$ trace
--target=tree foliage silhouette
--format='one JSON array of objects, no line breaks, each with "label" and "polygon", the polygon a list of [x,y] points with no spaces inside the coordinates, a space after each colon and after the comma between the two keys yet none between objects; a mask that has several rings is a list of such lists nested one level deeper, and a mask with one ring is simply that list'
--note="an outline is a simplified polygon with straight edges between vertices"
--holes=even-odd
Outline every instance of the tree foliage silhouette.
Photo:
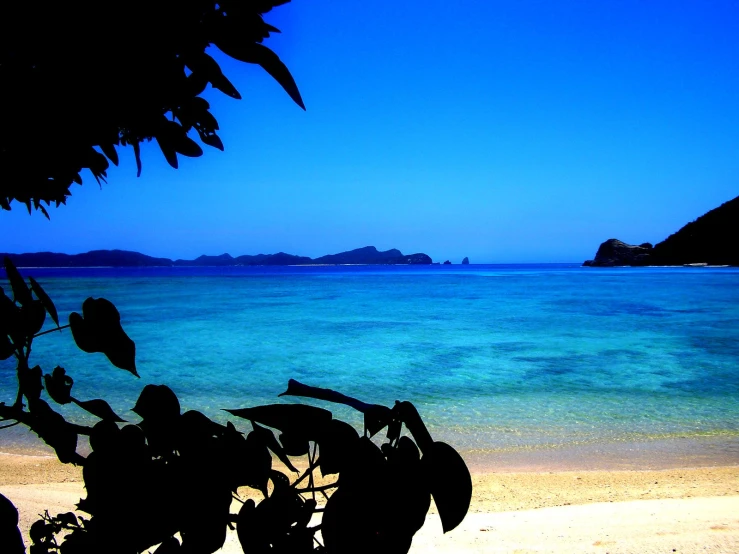
[{"label": "tree foliage silhouette", "polygon": [[223,150],[223,145],[217,134],[219,126],[205,99],[199,97],[208,84],[236,100],[242,97],[208,53],[214,46],[233,59],[262,66],[287,92],[298,105],[304,108],[300,93],[286,65],[261,41],[279,30],[265,22],[261,15],[290,0],[156,0],[131,0],[109,4],[88,0],[70,0],[40,4],[32,2],[5,2],[0,9],[0,175],[0,206],[9,211],[14,199],[49,216],[44,204],[65,204],[73,183],[82,184],[82,171],[88,168],[98,183],[106,180],[109,163],[118,164],[117,147],[132,146],[139,175],[141,171],[140,144],[155,139],[169,164],[177,169],[178,155],[197,157],[204,153],[194,137],[202,143]]},{"label": "tree foliage silhouette", "polygon": [[[470,474],[460,455],[449,445],[433,440],[413,404],[399,401],[392,408],[363,402],[332,390],[308,386],[291,379],[283,395],[348,405],[364,415],[364,431],[361,435],[350,425],[334,418],[329,410],[305,404],[278,404],[225,410],[231,415],[250,422],[251,432],[241,432],[231,421],[220,425],[198,411],[182,411],[176,394],[166,385],[145,385],[132,411],[142,420],[128,425],[102,398],[82,401],[73,396],[74,379],[59,365],[45,375],[39,365],[31,367],[29,360],[34,340],[50,332],[70,327],[76,346],[89,353],[103,353],[113,365],[136,375],[135,346],[122,327],[120,314],[113,304],[103,298],[84,300],[82,314],[70,313],[68,325],[61,326],[54,303],[39,283],[31,278],[28,284],[7,257],[4,266],[14,295],[12,300],[0,288],[0,359],[17,358],[18,393],[12,406],[0,402],[0,420],[26,425],[53,449],[61,462],[81,465],[87,495],[76,507],[88,516],[66,513],[45,516],[30,527],[31,554],[139,553],[157,546],[156,553],[211,554],[223,546],[228,527],[234,525],[245,554],[324,552],[405,553],[424,521],[433,496],[445,532],[456,527],[468,512],[472,491]],[[24,552],[17,527],[18,513],[6,497],[0,499],[0,544],[6,552]],[[93,427],[68,422],[44,397],[59,405],[74,403],[99,420]],[[231,513],[232,500],[242,486],[261,491],[263,500],[244,499],[238,513]],[[290,471],[298,473],[292,459],[304,457],[306,470],[293,478],[273,467],[273,455]],[[86,458],[77,452],[79,434],[88,436],[92,452]],[[323,477],[337,475],[336,480],[317,487],[317,469]],[[42,332],[47,314],[55,325]],[[385,429],[386,435],[380,446],[376,437]]]}]

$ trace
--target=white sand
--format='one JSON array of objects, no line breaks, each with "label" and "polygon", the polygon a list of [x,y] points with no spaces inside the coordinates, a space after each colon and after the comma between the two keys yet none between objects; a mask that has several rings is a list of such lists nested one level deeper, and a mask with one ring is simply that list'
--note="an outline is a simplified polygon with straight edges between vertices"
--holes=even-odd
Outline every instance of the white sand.
[{"label": "white sand", "polygon": [[[655,471],[528,472],[518,473],[476,473],[473,477],[475,488],[470,512],[460,527],[443,536],[437,514],[429,514],[426,524],[416,536],[411,552],[415,554],[456,552],[471,553],[620,553],[739,553],[739,467]],[[28,528],[46,508],[53,514],[74,510],[74,504],[85,494],[79,469],[61,465],[54,459],[2,455],[0,459],[0,491],[15,503],[21,515],[21,529],[27,539]],[[229,554],[242,552],[233,532],[222,551]]]}]

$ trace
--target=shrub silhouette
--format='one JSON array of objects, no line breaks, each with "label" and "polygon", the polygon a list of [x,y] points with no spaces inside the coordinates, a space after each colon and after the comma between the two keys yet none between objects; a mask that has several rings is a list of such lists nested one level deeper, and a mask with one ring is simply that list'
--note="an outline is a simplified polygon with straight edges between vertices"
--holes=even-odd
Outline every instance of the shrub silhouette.
[{"label": "shrub silhouette", "polygon": [[[225,410],[233,416],[249,422],[251,430],[243,433],[234,423],[218,424],[199,411],[182,411],[177,395],[166,385],[145,385],[132,411],[142,419],[136,424],[125,424],[104,399],[79,400],[73,396],[74,381],[61,366],[44,375],[41,367],[29,365],[32,342],[46,333],[70,327],[74,341],[84,352],[103,352],[113,365],[136,375],[135,345],[122,328],[118,310],[107,299],[86,299],[81,314],[71,313],[68,325],[61,326],[52,300],[33,278],[29,286],[7,257],[4,264],[13,294],[12,301],[0,288],[0,358],[17,357],[18,394],[13,405],[0,404],[0,420],[26,425],[53,449],[61,462],[81,465],[87,495],[77,506],[80,513],[45,514],[30,528],[31,554],[139,553],[155,547],[157,554],[210,554],[223,546],[228,528],[234,526],[245,554],[319,552],[406,553],[434,498],[445,532],[457,527],[468,511],[472,490],[470,474],[460,455],[447,444],[433,440],[413,404],[399,401],[392,408],[364,402],[329,389],[313,387],[291,380],[282,395],[347,405],[364,414],[364,429],[362,434],[324,408],[304,404],[286,403]],[[3,552],[23,552],[15,507],[0,495],[0,544]],[[44,391],[51,401],[59,405],[74,403],[100,420],[91,427],[70,423],[43,398]],[[258,490],[263,498],[258,502],[237,497],[240,486]],[[88,435],[91,453],[85,458],[77,452],[78,435]],[[336,479],[318,486],[318,472]],[[238,513],[230,512],[233,497],[242,502]],[[41,332],[47,314],[56,327]],[[275,469],[273,456],[281,461],[288,473]],[[301,472],[292,464],[295,456],[303,459]],[[379,432],[386,431],[379,447]]]}]

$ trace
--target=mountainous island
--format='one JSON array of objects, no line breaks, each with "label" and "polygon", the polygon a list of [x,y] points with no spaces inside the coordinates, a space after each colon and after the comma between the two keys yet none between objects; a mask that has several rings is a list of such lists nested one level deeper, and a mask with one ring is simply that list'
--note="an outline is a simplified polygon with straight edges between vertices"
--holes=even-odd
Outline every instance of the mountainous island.
[{"label": "mountainous island", "polygon": [[181,266],[186,267],[199,266],[264,266],[309,265],[340,265],[345,264],[368,265],[410,265],[431,264],[432,260],[428,255],[421,253],[405,255],[396,249],[378,251],[373,245],[336,254],[322,256],[314,259],[285,253],[232,256],[226,253],[218,256],[201,256],[193,260],[188,260],[151,257],[137,252],[121,250],[96,250],[85,253],[73,255],[49,252],[17,254],[0,254],[0,257],[8,256],[17,267],[162,267]]},{"label": "mountainous island", "polygon": [[686,225],[663,241],[653,246],[648,243],[638,245],[629,245],[617,239],[609,239],[600,245],[594,259],[585,261],[582,265],[596,267],[639,266],[709,265],[739,266],[739,196],[708,212],[692,222]]}]

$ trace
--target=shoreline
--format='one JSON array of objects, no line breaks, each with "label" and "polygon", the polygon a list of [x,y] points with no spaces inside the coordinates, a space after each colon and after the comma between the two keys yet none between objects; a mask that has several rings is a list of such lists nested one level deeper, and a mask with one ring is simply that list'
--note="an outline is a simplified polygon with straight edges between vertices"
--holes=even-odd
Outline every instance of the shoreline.
[{"label": "shoreline", "polygon": [[[551,552],[555,553],[586,552],[672,552],[734,552],[739,550],[739,465],[675,469],[581,470],[531,469],[512,471],[472,465],[473,495],[468,515],[460,527],[444,535],[433,503],[425,524],[414,539],[411,553],[428,554],[439,552]],[[53,456],[0,453],[0,491],[15,503],[20,513],[20,526],[27,548],[29,527],[46,508],[52,513],[75,511],[75,504],[85,496],[81,468],[62,464]],[[236,535],[230,532],[222,554],[241,553]],[[240,488],[241,496],[260,498],[259,492]]]},{"label": "shoreline", "polygon": [[[648,471],[739,466],[739,436],[729,435],[660,438],[628,441],[608,441],[576,444],[544,445],[525,448],[486,448],[466,449],[442,434],[436,438],[448,443],[459,451],[472,473],[510,473],[588,471]],[[24,433],[0,444],[0,456],[34,457],[55,459],[54,451],[29,431],[21,429],[16,433]],[[89,452],[89,447],[85,437],[80,437],[77,451],[85,457]]]}]

